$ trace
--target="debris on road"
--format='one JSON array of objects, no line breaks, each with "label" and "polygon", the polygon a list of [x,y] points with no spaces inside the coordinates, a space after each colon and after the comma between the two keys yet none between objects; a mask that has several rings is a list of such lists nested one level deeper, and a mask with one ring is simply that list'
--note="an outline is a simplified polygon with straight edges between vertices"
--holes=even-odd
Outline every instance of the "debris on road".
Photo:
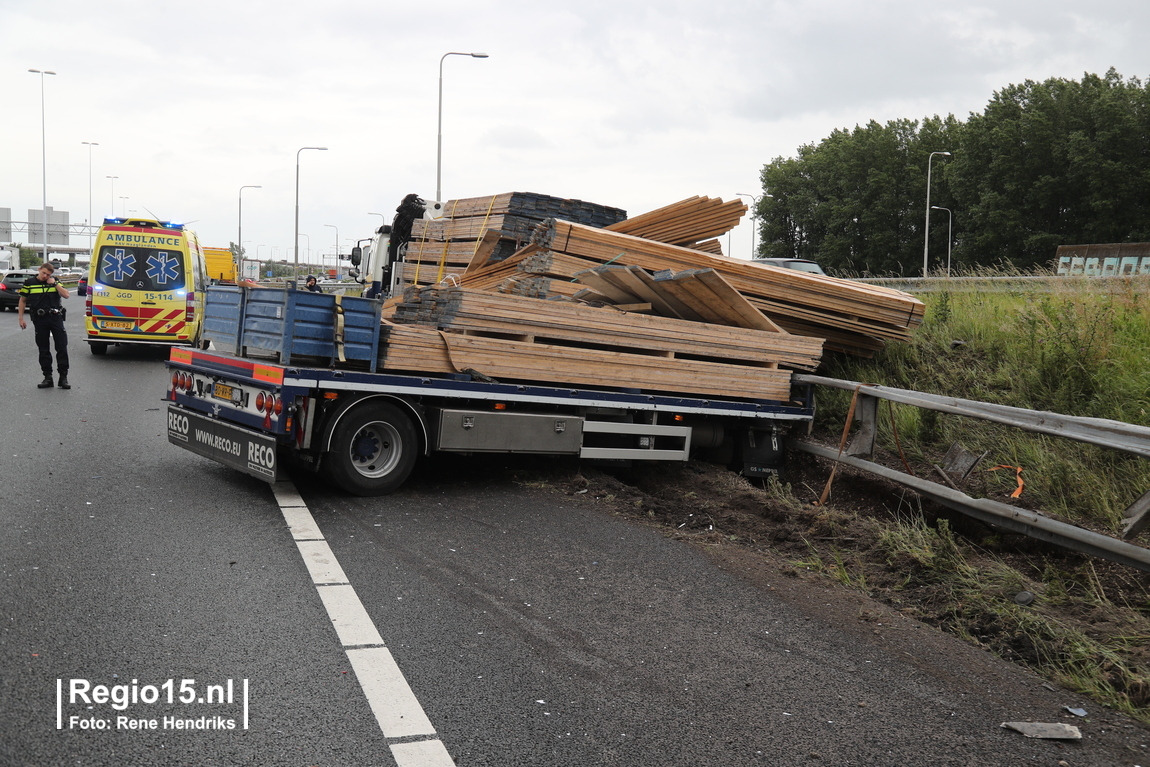
[{"label": "debris on road", "polygon": [[1029,738],[1075,740],[1081,739],[1081,732],[1077,727],[1062,723],[1012,722],[1003,722],[1001,727],[1019,732]]}]

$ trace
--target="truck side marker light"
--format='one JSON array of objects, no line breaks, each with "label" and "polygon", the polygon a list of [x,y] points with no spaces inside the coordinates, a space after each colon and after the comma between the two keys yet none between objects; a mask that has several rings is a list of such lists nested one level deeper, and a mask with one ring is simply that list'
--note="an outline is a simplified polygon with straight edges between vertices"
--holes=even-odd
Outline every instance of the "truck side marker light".
[{"label": "truck side marker light", "polygon": [[323,399],[333,400],[339,397],[339,392],[334,392],[328,391],[330,392],[324,392]]},{"label": "truck side marker light", "polygon": [[508,409],[506,403],[495,403],[493,409],[499,411]]}]

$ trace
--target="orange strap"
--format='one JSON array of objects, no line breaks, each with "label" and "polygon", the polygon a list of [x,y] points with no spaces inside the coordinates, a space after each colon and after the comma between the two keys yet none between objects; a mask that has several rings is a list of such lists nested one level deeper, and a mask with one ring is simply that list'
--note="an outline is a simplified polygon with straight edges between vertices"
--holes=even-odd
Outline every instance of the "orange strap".
[{"label": "orange strap", "polygon": [[[870,384],[860,384],[855,388],[845,421],[844,428],[840,441],[838,455],[841,456],[849,438],[849,432],[852,424],[860,390],[863,386],[867,386]],[[830,475],[818,500],[812,504],[816,506],[823,506],[829,497],[839,463],[836,459]]]},{"label": "orange strap", "polygon": [[1016,489],[1010,495],[1011,499],[1020,497],[1024,489],[1025,484],[1022,477],[1023,467],[1007,465],[999,465],[986,469],[986,471],[995,471],[1001,469],[1014,469],[1016,473],[1017,485]]}]

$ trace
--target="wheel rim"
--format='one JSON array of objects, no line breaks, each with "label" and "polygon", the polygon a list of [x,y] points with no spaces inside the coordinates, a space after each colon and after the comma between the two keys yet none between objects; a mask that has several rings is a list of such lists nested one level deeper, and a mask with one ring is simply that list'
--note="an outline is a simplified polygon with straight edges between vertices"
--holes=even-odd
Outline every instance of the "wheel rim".
[{"label": "wheel rim", "polygon": [[391,424],[376,421],[365,425],[354,435],[349,447],[350,465],[362,476],[372,478],[382,477],[392,472],[399,463],[402,453],[402,441],[398,432]]}]

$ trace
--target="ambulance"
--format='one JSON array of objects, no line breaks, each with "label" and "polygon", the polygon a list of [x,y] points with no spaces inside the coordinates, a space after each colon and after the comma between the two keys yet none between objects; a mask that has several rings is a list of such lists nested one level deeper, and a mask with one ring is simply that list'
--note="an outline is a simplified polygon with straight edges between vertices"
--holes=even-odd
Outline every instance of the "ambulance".
[{"label": "ambulance", "polygon": [[132,344],[206,347],[201,341],[204,289],[207,279],[204,252],[195,233],[181,224],[142,218],[106,218],[97,235],[89,269],[89,282],[86,300],[86,339],[93,354],[104,355],[110,344]]}]

